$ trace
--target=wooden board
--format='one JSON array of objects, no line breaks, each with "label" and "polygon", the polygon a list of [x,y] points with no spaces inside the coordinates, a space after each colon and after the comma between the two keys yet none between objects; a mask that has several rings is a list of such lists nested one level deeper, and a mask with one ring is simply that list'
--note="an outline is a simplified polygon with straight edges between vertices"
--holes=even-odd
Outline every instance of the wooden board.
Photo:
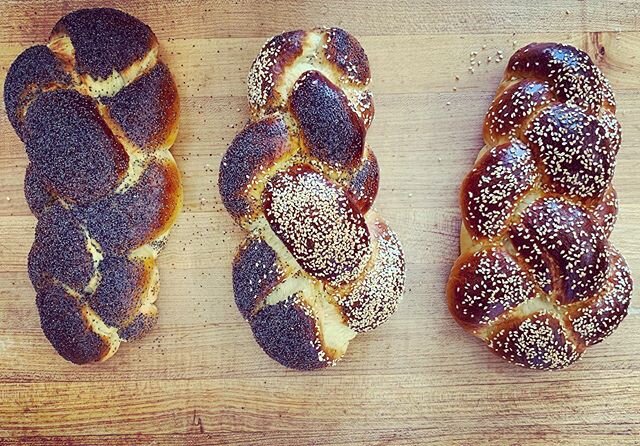
[{"label": "wooden board", "polygon": [[[225,444],[236,445],[640,445],[640,304],[636,293],[629,317],[606,342],[589,350],[583,360],[569,370],[551,373],[530,372],[504,363],[454,324],[445,306],[444,289],[450,266],[458,254],[458,187],[481,145],[481,121],[504,69],[505,61],[485,63],[468,72],[470,51],[478,51],[482,59],[502,51],[507,59],[515,48],[534,40],[555,40],[577,44],[595,57],[611,80],[617,94],[624,138],[615,180],[622,206],[613,239],[635,271],[640,271],[640,239],[636,225],[640,218],[640,3],[626,1],[409,0],[395,3],[378,0],[288,2],[239,0],[232,2],[92,2],[39,0],[34,2],[6,1],[0,5],[0,73],[2,83],[12,60],[28,45],[44,42],[57,18],[80,6],[115,4],[147,22],[161,39],[161,51],[179,83],[183,111],[180,135],[173,152],[183,173],[186,206],[160,263],[162,285],[159,326],[143,340],[124,347],[107,363],[82,367],[73,366],[57,356],[42,334],[25,265],[35,223],[24,200],[21,186],[27,158],[4,113],[0,113],[0,431],[0,444],[93,445]],[[338,24],[356,34],[371,59],[377,114],[368,137],[382,168],[381,188],[376,206],[399,234],[406,251],[408,279],[406,296],[397,314],[384,326],[355,340],[339,366],[310,374],[285,370],[262,353],[232,302],[229,265],[242,234],[223,210],[216,187],[218,164],[227,145],[249,117],[244,82],[251,62],[266,38],[287,29]]]}]

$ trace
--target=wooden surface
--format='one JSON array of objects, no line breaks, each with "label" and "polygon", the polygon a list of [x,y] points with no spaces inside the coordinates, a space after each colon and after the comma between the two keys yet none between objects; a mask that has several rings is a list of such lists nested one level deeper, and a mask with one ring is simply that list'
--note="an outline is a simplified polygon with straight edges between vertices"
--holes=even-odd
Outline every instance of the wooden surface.
[{"label": "wooden surface", "polygon": [[[161,53],[178,80],[183,109],[180,135],[173,151],[184,177],[185,207],[161,261],[160,323],[144,340],[125,346],[107,363],[82,367],[73,366],[56,355],[41,331],[25,264],[35,223],[23,198],[22,180],[27,158],[4,113],[0,113],[0,438],[0,444],[95,445],[225,444],[238,445],[640,445],[640,303],[636,292],[629,317],[609,340],[589,350],[582,361],[567,371],[548,373],[528,371],[504,363],[454,324],[445,307],[444,288],[450,267],[458,252],[457,188],[480,148],[481,121],[513,49],[534,40],[555,40],[576,44],[595,56],[616,89],[624,137],[615,179],[622,206],[613,239],[635,272],[640,271],[640,104],[640,4],[629,1],[384,1],[378,0],[339,1],[289,2],[259,1],[158,3],[140,0],[113,3],[149,23],[161,41]],[[251,62],[266,38],[284,30],[325,24],[342,26],[358,36],[370,57],[377,114],[368,136],[381,164],[382,175],[377,207],[398,233],[406,250],[408,282],[406,296],[397,314],[381,328],[354,340],[345,359],[333,368],[309,374],[285,370],[262,353],[233,304],[229,264],[242,235],[222,208],[216,185],[219,158],[248,117],[244,83]],[[0,81],[13,60],[28,45],[44,42],[58,17],[87,3],[41,0],[29,3],[14,1],[0,3]],[[478,51],[483,62],[472,75],[468,70],[471,51]],[[505,54],[504,62],[484,62],[500,50]]]}]

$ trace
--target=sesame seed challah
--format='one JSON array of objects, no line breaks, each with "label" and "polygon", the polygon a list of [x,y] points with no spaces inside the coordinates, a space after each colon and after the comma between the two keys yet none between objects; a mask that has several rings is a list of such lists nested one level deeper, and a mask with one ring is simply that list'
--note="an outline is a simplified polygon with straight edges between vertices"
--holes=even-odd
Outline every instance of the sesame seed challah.
[{"label": "sesame seed challah", "polygon": [[122,11],[107,8],[78,10],[63,17],[54,27],[47,45],[37,45],[26,50],[12,63],[5,82],[4,97],[7,115],[16,132],[25,145],[29,161],[25,179],[25,195],[31,210],[38,219],[34,243],[29,256],[29,275],[37,294],[36,301],[44,333],[61,357],[78,364],[105,360],[115,353],[121,342],[139,337],[153,325],[157,317],[158,272],[156,259],[181,208],[182,190],[178,169],[169,150],[176,137],[178,127],[179,101],[175,83],[167,67],[157,58],[158,42],[150,27]]},{"label": "sesame seed challah", "polygon": [[502,82],[485,118],[483,134],[485,145],[461,187],[460,202],[462,210],[461,253],[452,270],[448,284],[448,300],[451,313],[461,326],[487,343],[490,349],[512,363],[535,369],[558,369],[568,366],[580,358],[587,347],[597,343],[613,332],[626,314],[632,292],[632,280],[626,262],[608,240],[614,224],[618,205],[612,179],[621,137],[613,94],[608,81],[586,53],[571,46],[552,43],[533,43],[519,50],[510,59]]},{"label": "sesame seed challah", "polygon": [[368,87],[370,76],[367,56],[357,40],[340,28],[288,32],[274,37],[265,44],[253,64],[248,77],[248,94],[253,120],[232,142],[221,162],[219,186],[224,205],[235,221],[249,232],[233,263],[233,284],[236,304],[243,317],[249,322],[256,340],[268,355],[285,366],[298,369],[313,369],[332,365],[343,356],[350,340],[357,334],[374,328],[383,322],[395,311],[404,289],[404,257],[398,238],[371,207],[377,193],[379,170],[373,151],[365,144],[365,135],[373,117],[373,104]]}]

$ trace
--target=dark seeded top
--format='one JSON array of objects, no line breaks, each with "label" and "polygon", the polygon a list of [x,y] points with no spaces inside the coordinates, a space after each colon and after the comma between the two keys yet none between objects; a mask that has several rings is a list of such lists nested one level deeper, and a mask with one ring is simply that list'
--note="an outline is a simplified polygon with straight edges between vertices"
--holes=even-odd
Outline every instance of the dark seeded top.
[{"label": "dark seeded top", "polygon": [[129,319],[133,317],[133,313],[138,309],[145,282],[148,278],[142,262],[130,260],[125,257],[115,256],[107,256],[100,262],[99,269],[102,276],[100,283],[95,292],[87,297],[87,302],[106,324],[112,326],[120,326]]},{"label": "dark seeded top", "polygon": [[507,253],[501,249],[491,248],[468,255],[457,264],[452,275],[456,281],[448,286],[452,291],[449,296],[449,306],[452,313],[459,322],[468,327],[475,328],[489,324],[506,311],[511,309],[523,302],[536,296],[534,285],[519,264]]},{"label": "dark seeded top", "polygon": [[119,10],[108,8],[98,8],[94,9],[80,9],[65,16],[56,24],[52,32],[52,36],[65,32],[70,38],[75,50],[76,66],[76,71],[81,74],[88,74],[95,78],[107,78],[114,70],[121,71],[137,60],[141,60],[157,41],[155,36],[149,27],[134,17]]},{"label": "dark seeded top", "polygon": [[52,83],[70,85],[70,78],[63,70],[59,62],[48,48],[42,44],[29,48],[21,53],[11,65],[4,83],[4,100],[6,110],[9,120],[20,137],[24,141],[22,133],[22,123],[18,118],[19,108],[23,107],[42,87]]},{"label": "dark seeded top", "polygon": [[233,264],[233,286],[236,305],[244,318],[248,320],[256,306],[261,302],[284,277],[278,263],[277,253],[262,239],[252,238],[240,248]]},{"label": "dark seeded top", "polygon": [[370,209],[377,195],[379,184],[379,165],[373,151],[369,148],[367,158],[363,160],[359,168],[353,175],[348,185],[347,190],[348,190],[361,213],[364,214]]},{"label": "dark seeded top", "polygon": [[[522,216],[522,223],[518,226],[519,238],[512,238],[515,246],[525,258],[534,259],[532,264],[536,264],[535,257],[546,257],[553,284],[559,292],[560,304],[565,304],[591,297],[601,289],[607,277],[608,263],[606,244],[602,232],[595,227],[586,211],[579,207],[555,198],[542,198],[530,205]],[[522,247],[533,247],[535,254],[521,251]]]},{"label": "dark seeded top", "polygon": [[609,260],[612,265],[609,280],[602,293],[595,299],[590,300],[588,304],[579,308],[570,317],[574,330],[587,345],[593,345],[600,342],[615,330],[621,321],[626,317],[632,294],[633,288],[633,282],[629,268],[624,259],[615,249],[610,246]]},{"label": "dark seeded top", "polygon": [[101,119],[92,100],[73,90],[58,90],[40,94],[28,109],[25,123],[26,149],[30,160],[38,171],[46,178],[61,196],[79,202],[88,202],[106,194],[113,189],[126,169],[128,162],[128,155]]},{"label": "dark seeded top", "polygon": [[74,220],[73,215],[60,205],[56,204],[46,209],[42,215],[36,227],[35,242],[29,255],[29,274],[34,287],[38,289],[51,278],[56,278],[75,290],[80,291],[86,286],[93,272],[92,258],[86,247],[86,239],[78,224]]},{"label": "dark seeded top", "polygon": [[112,97],[103,98],[102,101],[108,108],[110,116],[115,120],[124,131],[129,139],[141,148],[154,149],[163,142],[168,133],[174,126],[178,118],[178,98],[176,86],[168,69],[163,63],[159,62],[152,70],[129,85]]},{"label": "dark seeded top", "polygon": [[307,71],[298,80],[294,86],[289,101],[290,110],[301,127],[304,144],[311,155],[331,165],[342,168],[351,168],[357,166],[361,159],[364,149],[365,127],[355,112],[351,109],[345,94],[318,71]]},{"label": "dark seeded top", "polygon": [[289,149],[288,134],[287,129],[281,118],[275,115],[249,125],[236,136],[221,160],[218,183],[221,197],[228,212],[236,219],[252,211],[252,205],[246,196],[246,189],[260,169],[261,166],[265,167],[270,166],[283,154]]},{"label": "dark seeded top", "polygon": [[540,82],[529,79],[524,79],[508,88],[501,94],[495,97],[486,115],[484,123],[484,133],[486,138],[493,143],[505,142],[507,138],[519,138],[525,123],[543,107],[548,105],[554,100],[554,96],[546,82]]},{"label": "dark seeded top", "polygon": [[98,335],[87,329],[81,315],[79,303],[76,299],[69,295],[59,286],[52,286],[39,290],[36,299],[36,303],[39,311],[41,324],[44,334],[59,354],[65,359],[77,364],[82,364],[99,360],[109,348]]},{"label": "dark seeded top", "polygon": [[355,82],[365,84],[370,81],[370,72],[368,59],[364,50],[357,39],[344,30],[339,28],[331,28],[327,32],[325,51],[328,59],[334,63],[340,70],[345,77]]},{"label": "dark seeded top", "polygon": [[118,332],[120,338],[129,341],[137,339],[149,331],[154,326],[157,321],[157,315],[149,315],[140,313],[135,316],[132,322],[123,327],[120,328]]},{"label": "dark seeded top", "polygon": [[38,218],[47,206],[53,202],[55,198],[49,186],[46,181],[34,167],[34,165],[30,163],[26,170],[24,184],[24,191],[26,200],[33,214]]},{"label": "dark seeded top", "polygon": [[89,232],[100,244],[104,250],[110,253],[123,253],[134,249],[152,240],[164,225],[176,206],[176,191],[179,186],[179,179],[176,172],[162,164],[155,162],[150,164],[140,178],[137,184],[121,194],[111,194],[93,203],[78,207],[77,212],[79,217],[86,225]]},{"label": "dark seeded top", "polygon": [[324,367],[329,364],[319,360],[316,344],[316,325],[315,320],[290,298],[276,304],[267,306],[256,314],[250,321],[254,336],[257,342],[270,357],[286,367],[303,370],[309,370]]}]

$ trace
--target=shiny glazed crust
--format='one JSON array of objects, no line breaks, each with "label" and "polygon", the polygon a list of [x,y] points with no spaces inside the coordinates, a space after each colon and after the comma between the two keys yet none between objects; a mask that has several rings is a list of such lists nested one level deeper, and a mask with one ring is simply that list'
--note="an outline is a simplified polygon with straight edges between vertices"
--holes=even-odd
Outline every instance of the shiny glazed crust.
[{"label": "shiny glazed crust", "polygon": [[37,294],[36,300],[44,333],[61,356],[77,364],[106,360],[116,352],[121,342],[139,337],[153,326],[157,318],[158,270],[155,261],[182,206],[182,188],[177,167],[169,150],[175,139],[178,127],[179,100],[175,83],[167,67],[157,59],[158,42],[150,28],[136,18],[115,9],[81,9],[66,15],[55,25],[48,44],[35,46],[24,51],[12,64],[5,82],[5,107],[10,121],[25,145],[30,162],[25,177],[25,194],[31,210],[38,219],[35,240],[29,255],[29,275]]},{"label": "shiny glazed crust", "polygon": [[608,240],[614,224],[618,205],[612,179],[622,134],[615,113],[615,101],[609,83],[587,54],[571,46],[553,43],[533,43],[517,51],[510,60],[503,80],[485,118],[483,134],[485,145],[462,185],[460,199],[463,221],[461,232],[461,253],[452,270],[447,289],[449,308],[454,318],[463,328],[486,342],[490,349],[507,360],[524,367],[549,370],[567,367],[580,358],[587,347],[599,342],[612,333],[626,315],[632,292],[632,279],[626,262]]},{"label": "shiny glazed crust", "polygon": [[367,57],[357,40],[340,28],[288,32],[274,37],[265,44],[253,64],[248,79],[249,100],[253,121],[238,134],[223,157],[220,170],[219,187],[223,203],[235,221],[249,232],[233,262],[233,282],[236,304],[243,317],[249,322],[257,342],[269,356],[287,367],[306,370],[332,365],[343,356],[352,338],[383,323],[396,309],[404,289],[404,256],[397,237],[371,208],[378,190],[379,170],[377,159],[365,142],[366,132],[373,117],[373,104],[368,87],[370,76]]}]

